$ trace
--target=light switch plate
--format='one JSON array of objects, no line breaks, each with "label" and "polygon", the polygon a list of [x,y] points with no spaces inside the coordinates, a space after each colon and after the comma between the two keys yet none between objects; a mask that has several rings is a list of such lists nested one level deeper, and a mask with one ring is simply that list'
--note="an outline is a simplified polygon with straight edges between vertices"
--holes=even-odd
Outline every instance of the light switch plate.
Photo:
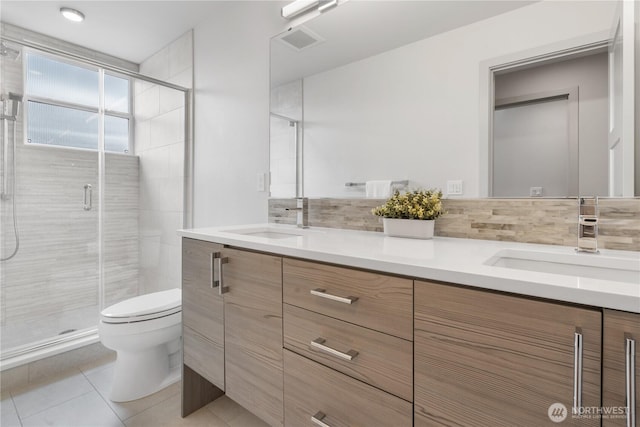
[{"label": "light switch plate", "polygon": [[462,195],[463,193],[463,181],[461,180],[450,180],[452,181],[447,181],[447,195]]}]

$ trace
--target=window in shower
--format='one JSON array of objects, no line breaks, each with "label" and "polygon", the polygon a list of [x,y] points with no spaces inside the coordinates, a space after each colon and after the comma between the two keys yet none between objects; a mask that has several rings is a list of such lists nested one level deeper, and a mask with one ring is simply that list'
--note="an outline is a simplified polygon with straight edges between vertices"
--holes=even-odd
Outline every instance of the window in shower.
[{"label": "window in shower", "polygon": [[27,52],[25,68],[27,143],[43,145],[50,145],[93,150],[99,150],[99,136],[101,119],[104,124],[104,151],[118,153],[132,153],[131,140],[132,125],[130,79],[98,68],[76,63],[40,53]]}]

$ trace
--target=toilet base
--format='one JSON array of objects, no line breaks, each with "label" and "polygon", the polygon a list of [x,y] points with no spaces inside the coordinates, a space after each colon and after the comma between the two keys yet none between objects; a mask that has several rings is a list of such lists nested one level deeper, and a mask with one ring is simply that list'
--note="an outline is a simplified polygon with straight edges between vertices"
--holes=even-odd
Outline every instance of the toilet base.
[{"label": "toilet base", "polygon": [[141,352],[118,351],[112,387],[109,398],[112,402],[125,402],[139,399],[157,392],[180,380],[181,370],[179,365],[171,369],[166,343]]}]

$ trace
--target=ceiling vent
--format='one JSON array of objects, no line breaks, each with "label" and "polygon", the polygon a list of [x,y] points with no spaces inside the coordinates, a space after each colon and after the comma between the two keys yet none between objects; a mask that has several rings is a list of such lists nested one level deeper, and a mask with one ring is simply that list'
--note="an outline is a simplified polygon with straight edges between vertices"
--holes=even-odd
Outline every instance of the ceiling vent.
[{"label": "ceiling vent", "polygon": [[324,39],[307,28],[303,27],[298,27],[290,30],[279,37],[280,41],[287,46],[297,51],[300,51],[311,47],[324,41]]}]

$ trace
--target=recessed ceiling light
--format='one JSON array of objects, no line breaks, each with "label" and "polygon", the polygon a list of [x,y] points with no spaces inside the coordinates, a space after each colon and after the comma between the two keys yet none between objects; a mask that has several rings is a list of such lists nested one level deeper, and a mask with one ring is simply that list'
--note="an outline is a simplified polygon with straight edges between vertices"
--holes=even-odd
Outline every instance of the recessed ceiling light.
[{"label": "recessed ceiling light", "polygon": [[79,22],[83,21],[85,17],[84,14],[74,9],[65,7],[61,7],[63,8],[60,8],[60,13],[67,19],[74,22]]}]

